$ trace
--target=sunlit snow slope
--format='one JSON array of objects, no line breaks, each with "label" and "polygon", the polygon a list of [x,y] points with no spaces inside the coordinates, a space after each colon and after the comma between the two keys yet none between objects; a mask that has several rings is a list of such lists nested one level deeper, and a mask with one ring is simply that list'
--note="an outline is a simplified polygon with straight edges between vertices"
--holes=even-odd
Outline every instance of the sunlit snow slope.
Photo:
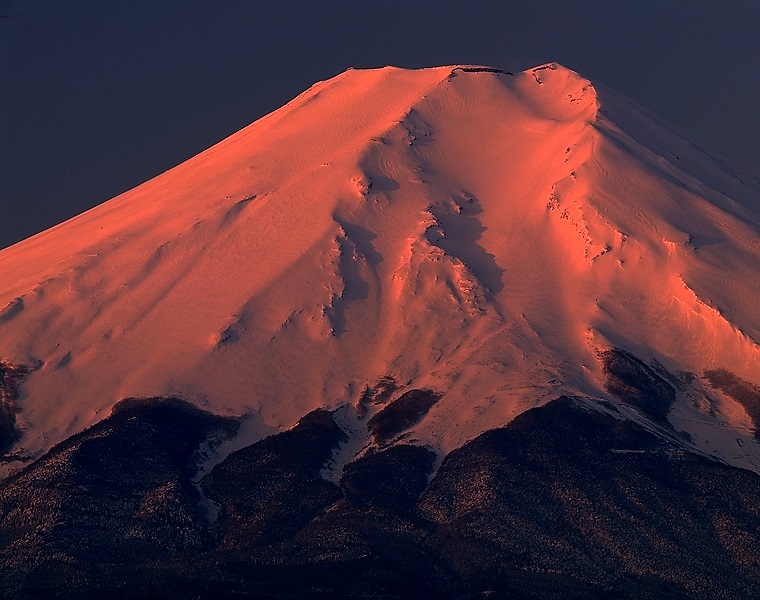
[{"label": "sunlit snow slope", "polygon": [[23,384],[18,419],[24,433],[15,450],[33,456],[108,415],[113,403],[127,396],[178,395],[222,414],[250,414],[266,431],[289,426],[312,408],[353,405],[367,386],[388,375],[404,389],[431,388],[444,395],[410,435],[444,453],[560,393],[617,403],[606,390],[600,352],[615,345],[682,378],[677,401],[668,417],[675,431],[689,431],[694,448],[740,466],[760,470],[760,451],[750,416],[736,400],[702,384],[705,369],[726,369],[756,385],[760,383],[760,197],[758,184],[741,180],[636,105],[553,63],[515,75],[490,69],[461,68],[351,70],[312,87],[293,101],[187,162],[129,192],[0,253],[0,359],[38,367]]}]

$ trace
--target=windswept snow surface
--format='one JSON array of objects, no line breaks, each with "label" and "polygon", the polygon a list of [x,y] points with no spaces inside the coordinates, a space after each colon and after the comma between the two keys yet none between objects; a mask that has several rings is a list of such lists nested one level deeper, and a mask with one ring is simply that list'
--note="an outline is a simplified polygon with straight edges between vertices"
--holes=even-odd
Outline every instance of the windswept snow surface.
[{"label": "windswept snow surface", "polygon": [[564,67],[550,63],[514,76],[500,71],[456,68],[351,70],[314,86],[284,106],[187,162],[94,209],[0,252],[0,357],[13,363],[41,365],[24,383],[19,404],[23,437],[16,449],[32,457],[106,416],[115,402],[127,396],[179,395],[219,414],[255,415],[258,430],[277,431],[317,407],[353,406],[364,389],[386,375],[401,383],[398,391],[426,387],[444,395],[407,437],[445,453],[471,438],[561,394],[615,401],[607,394],[599,350],[618,345],[674,374],[695,373],[696,383],[680,391],[670,422],[691,434],[695,447],[740,466],[760,470],[760,451],[749,416],[734,399],[704,390],[699,382],[704,369],[722,368],[760,384],[760,187],[738,177],[625,98],[603,90]]}]

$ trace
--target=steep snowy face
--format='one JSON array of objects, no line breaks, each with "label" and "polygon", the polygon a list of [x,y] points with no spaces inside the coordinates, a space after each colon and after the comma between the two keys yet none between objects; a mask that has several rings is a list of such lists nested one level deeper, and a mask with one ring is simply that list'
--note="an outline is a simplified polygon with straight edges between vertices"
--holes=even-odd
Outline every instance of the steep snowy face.
[{"label": "steep snowy face", "polygon": [[[127,396],[179,395],[221,414],[250,414],[267,432],[288,426],[315,407],[355,406],[379,380],[392,381],[395,393],[424,388],[443,394],[406,437],[445,452],[562,393],[617,404],[603,357],[609,347],[621,347],[670,374],[678,396],[667,417],[675,429],[688,432],[697,448],[744,467],[760,469],[760,449],[753,435],[755,425],[743,404],[702,382],[704,371],[725,369],[751,385],[760,383],[760,195],[757,184],[739,182],[711,159],[626,100],[598,89],[574,72],[551,63],[517,75],[476,67],[350,71],[314,86],[283,107],[180,166],[80,216],[0,252],[0,359],[36,367],[24,380],[17,419],[24,433],[17,451],[33,456],[106,416],[115,402]],[[646,418],[631,408],[629,418]]]}]

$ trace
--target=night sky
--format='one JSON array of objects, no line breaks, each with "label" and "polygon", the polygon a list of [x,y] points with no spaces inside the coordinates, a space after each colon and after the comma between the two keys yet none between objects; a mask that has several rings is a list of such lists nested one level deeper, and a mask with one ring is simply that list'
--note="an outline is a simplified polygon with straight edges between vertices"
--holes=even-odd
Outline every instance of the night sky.
[{"label": "night sky", "polygon": [[516,71],[554,60],[647,106],[711,152],[760,179],[760,3],[755,0],[675,1],[402,1],[104,0],[0,0],[0,248],[14,243],[112,197],[176,165],[288,101],[316,81],[336,75],[349,67],[418,67],[460,63],[484,64]]}]

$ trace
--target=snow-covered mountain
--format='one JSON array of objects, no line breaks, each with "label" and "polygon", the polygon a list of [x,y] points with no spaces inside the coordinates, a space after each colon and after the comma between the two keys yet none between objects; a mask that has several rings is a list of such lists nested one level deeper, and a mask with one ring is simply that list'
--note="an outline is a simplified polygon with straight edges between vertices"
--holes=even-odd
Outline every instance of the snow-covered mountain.
[{"label": "snow-covered mountain", "polygon": [[444,395],[408,436],[445,454],[473,437],[561,394],[618,402],[608,391],[601,352],[615,345],[674,374],[692,373],[667,417],[676,430],[689,432],[696,448],[752,470],[760,470],[760,452],[747,406],[699,382],[705,370],[724,369],[754,384],[760,383],[760,189],[755,182],[740,180],[645,111],[558,65],[548,64],[516,75],[480,67],[352,70],[313,86],[290,103],[192,159],[133,190],[0,253],[0,355],[6,362],[35,368],[24,382],[16,420],[23,434],[13,452],[31,458],[105,417],[116,402],[128,396],[180,396],[221,415],[250,415],[266,432],[288,427],[310,410],[356,404],[367,387],[390,376],[399,390],[430,387]]},{"label": "snow-covered mountain", "polygon": [[[133,482],[154,481],[133,513],[112,518],[126,528],[115,539],[155,539],[164,553],[231,549],[300,539],[298,550],[271,549],[254,560],[312,561],[362,560],[373,553],[342,540],[341,550],[321,550],[322,510],[337,518],[355,518],[351,501],[386,507],[426,544],[456,573],[463,548],[437,538],[445,526],[470,531],[460,515],[502,514],[499,527],[512,521],[507,507],[533,503],[502,486],[514,484],[517,455],[548,470],[535,483],[567,509],[567,487],[580,460],[601,483],[631,476],[624,495],[657,488],[652,472],[671,473],[677,491],[661,496],[685,519],[721,519],[691,512],[724,481],[751,497],[760,459],[760,185],[718,162],[637,105],[555,63],[516,74],[484,67],[352,70],[315,85],[283,107],[178,167],[96,208],[0,252],[0,433],[4,454],[0,506],[7,519],[0,571],[73,552],[71,538],[45,534],[52,520],[77,532],[91,527],[80,506],[116,472],[139,468],[115,450],[141,455],[156,444],[162,448]],[[619,589],[610,578],[616,570],[675,586],[630,589],[735,595],[746,575],[730,575],[751,543],[756,514],[732,496],[731,526],[749,532],[732,546],[721,528],[715,547],[735,558],[717,563],[710,588],[658,540],[664,563],[648,565],[653,553],[625,554],[642,540],[614,549],[598,541],[622,527],[616,502],[565,519],[605,548],[582,552],[620,556],[626,565],[579,567],[585,559],[574,557],[572,576],[584,579],[576,598]],[[527,527],[524,514],[516,531],[546,549],[526,562],[509,563],[510,573],[555,572],[556,544]],[[17,507],[31,485],[58,499],[29,518]],[[158,536],[147,525],[166,501],[169,529]],[[707,546],[690,538],[675,550],[697,558]],[[147,398],[183,398],[205,413],[173,400],[156,414]],[[607,509],[610,522],[593,535],[586,526]],[[271,498],[297,507],[281,516]],[[430,581],[431,589],[458,589],[455,583]],[[561,478],[552,469],[553,460],[569,469]],[[544,578],[535,593],[552,598]],[[578,488],[595,501],[584,475]],[[33,519],[40,542],[25,533]],[[204,508],[203,528],[193,506]]]}]

